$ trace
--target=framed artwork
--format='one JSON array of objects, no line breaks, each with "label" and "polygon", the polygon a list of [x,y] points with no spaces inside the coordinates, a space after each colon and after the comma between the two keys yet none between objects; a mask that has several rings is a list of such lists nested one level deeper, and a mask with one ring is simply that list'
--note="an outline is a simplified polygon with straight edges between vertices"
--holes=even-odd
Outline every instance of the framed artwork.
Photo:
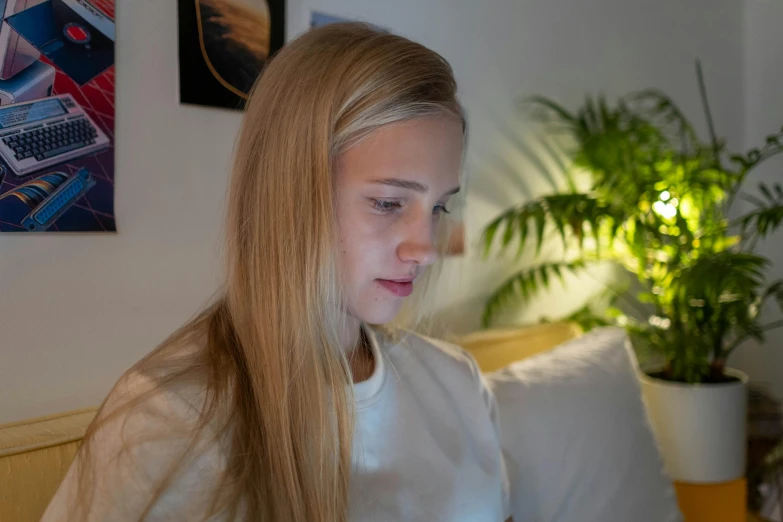
[{"label": "framed artwork", "polygon": [[252,86],[269,57],[283,46],[285,39],[285,0],[178,0],[179,28],[179,55],[180,103],[192,104],[241,110]]},{"label": "framed artwork", "polygon": [[115,231],[114,198],[114,34],[115,22],[114,0],[8,0],[0,3],[2,18],[0,29],[0,232],[62,231]]}]

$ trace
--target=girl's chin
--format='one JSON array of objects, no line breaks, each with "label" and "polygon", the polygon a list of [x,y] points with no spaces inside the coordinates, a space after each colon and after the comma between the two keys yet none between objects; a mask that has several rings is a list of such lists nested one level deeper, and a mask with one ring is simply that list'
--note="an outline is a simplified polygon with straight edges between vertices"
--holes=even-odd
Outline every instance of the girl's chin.
[{"label": "girl's chin", "polygon": [[351,315],[352,315],[364,323],[369,324],[383,324],[388,323],[394,320],[398,314],[405,298],[394,297],[390,298],[383,298],[380,296],[374,296],[366,300],[358,305]]}]

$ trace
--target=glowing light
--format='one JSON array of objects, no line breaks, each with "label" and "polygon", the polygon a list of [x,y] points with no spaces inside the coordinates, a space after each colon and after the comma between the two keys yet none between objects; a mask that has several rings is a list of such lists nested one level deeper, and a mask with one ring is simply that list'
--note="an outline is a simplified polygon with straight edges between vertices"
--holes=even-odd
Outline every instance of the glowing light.
[{"label": "glowing light", "polygon": [[671,194],[667,191],[662,191],[659,197],[661,201],[665,202],[669,200],[671,196]]},{"label": "glowing light", "polygon": [[677,209],[674,205],[660,201],[656,201],[652,207],[654,212],[658,214],[666,219],[670,219],[677,215]]},{"label": "glowing light", "polygon": [[668,329],[671,325],[670,319],[664,317],[656,316],[652,316],[647,320],[651,325],[664,330]]}]

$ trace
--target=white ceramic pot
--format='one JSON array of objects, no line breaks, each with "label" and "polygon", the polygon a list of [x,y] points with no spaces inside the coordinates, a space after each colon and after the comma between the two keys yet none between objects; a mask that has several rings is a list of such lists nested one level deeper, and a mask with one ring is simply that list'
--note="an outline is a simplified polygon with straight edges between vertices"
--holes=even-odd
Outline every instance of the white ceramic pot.
[{"label": "white ceramic pot", "polygon": [[643,395],[654,433],[661,450],[667,471],[673,480],[691,483],[715,483],[731,481],[743,477],[745,473],[746,449],[747,374],[728,368],[725,373],[739,380],[734,382],[717,384],[689,384],[669,382],[650,377],[645,373],[639,372]]}]

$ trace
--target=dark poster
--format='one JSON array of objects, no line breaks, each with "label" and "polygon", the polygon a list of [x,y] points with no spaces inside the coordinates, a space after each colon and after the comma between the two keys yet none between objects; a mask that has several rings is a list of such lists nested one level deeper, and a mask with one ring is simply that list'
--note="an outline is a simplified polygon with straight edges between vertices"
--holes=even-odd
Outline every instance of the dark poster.
[{"label": "dark poster", "polygon": [[184,103],[238,109],[242,109],[248,93],[267,59],[284,44],[284,29],[285,17],[284,0],[178,0],[179,24],[180,103]]}]

